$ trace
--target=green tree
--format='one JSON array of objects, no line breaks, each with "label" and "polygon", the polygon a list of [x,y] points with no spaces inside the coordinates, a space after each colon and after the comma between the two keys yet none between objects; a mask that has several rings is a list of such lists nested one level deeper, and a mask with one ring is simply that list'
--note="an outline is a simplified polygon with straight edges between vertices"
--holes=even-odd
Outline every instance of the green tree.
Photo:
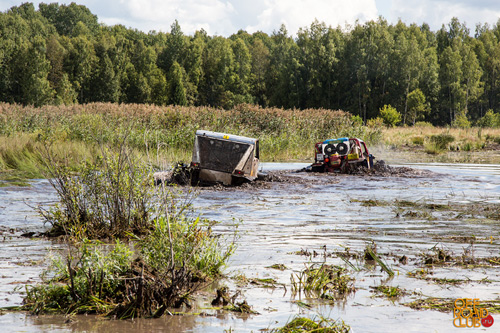
[{"label": "green tree", "polygon": [[301,99],[306,107],[322,107],[331,108],[333,100],[333,93],[335,84],[334,73],[336,64],[338,60],[336,56],[336,38],[335,31],[324,24],[315,20],[308,29],[300,29],[297,38],[297,44],[300,50],[299,55],[299,62],[304,66],[301,66],[304,86],[302,90],[304,96]]},{"label": "green tree", "polygon": [[78,5],[74,2],[69,5],[59,5],[56,3],[47,4],[41,3],[39,6],[40,12],[50,23],[54,25],[60,35],[73,36],[74,29],[80,22],[87,27],[90,32],[96,36],[100,29],[97,17],[96,15],[92,14],[88,8],[82,5]]},{"label": "green tree", "polygon": [[380,110],[380,116],[383,120],[386,125],[389,126],[394,127],[399,123],[401,122],[401,115],[395,108],[390,105],[384,105]]},{"label": "green tree", "polygon": [[232,81],[230,76],[234,75],[234,56],[228,39],[218,36],[209,40],[203,54],[203,76],[200,82],[199,89],[199,94],[200,98],[199,103],[202,105],[208,105],[216,107],[223,107],[228,108],[233,105],[232,94],[230,91]]},{"label": "green tree", "polygon": [[399,75],[398,80],[399,85],[403,90],[401,95],[404,96],[403,109],[404,107],[403,116],[403,123],[406,124],[408,109],[408,97],[411,90],[418,87],[421,73],[422,73],[421,68],[423,61],[423,55],[416,36],[412,34],[409,37],[403,32],[396,37],[395,44],[395,55],[396,59],[394,64],[395,68]]},{"label": "green tree", "polygon": [[464,94],[461,88],[462,74],[462,60],[459,52],[452,49],[452,47],[448,46],[444,50],[440,58],[440,71],[439,73],[442,90],[442,103],[449,111],[450,124],[454,119],[456,114],[460,109],[463,104],[463,100]]},{"label": "green tree", "polygon": [[300,64],[297,59],[298,48],[296,44],[289,35],[285,25],[281,25],[280,30],[272,34],[272,45],[270,59],[269,70],[267,73],[266,85],[270,87],[268,96],[270,105],[288,108],[300,106],[300,88],[302,85],[301,81]]},{"label": "green tree", "polygon": [[96,53],[98,60],[97,65],[92,74],[89,101],[112,102],[118,102],[120,97],[120,78],[115,71],[115,67],[109,55],[113,56],[115,39],[104,36],[95,46]]},{"label": "green tree", "polygon": [[467,113],[469,110],[469,106],[471,102],[475,102],[480,96],[483,92],[483,85],[480,80],[482,75],[482,71],[480,67],[479,62],[475,53],[468,44],[463,44],[460,50],[462,58],[462,86],[465,93],[465,103],[464,107]]},{"label": "green tree", "polygon": [[484,99],[485,109],[500,109],[500,43],[498,38],[492,30],[488,26],[478,27],[477,42],[475,46],[475,49],[483,74],[481,81],[484,85]]},{"label": "green tree", "polygon": [[52,99],[55,92],[52,88],[48,79],[50,68],[50,63],[45,56],[45,41],[40,37],[36,37],[30,46],[27,45],[19,51],[16,61],[14,69],[18,75],[20,94],[20,98],[18,101],[24,104],[31,104],[37,106],[48,104]]},{"label": "green tree", "polygon": [[171,26],[171,31],[167,38],[166,42],[166,46],[160,54],[158,58],[158,66],[162,69],[167,73],[169,72],[170,68],[174,62],[182,63],[183,58],[185,51],[185,44],[184,35],[179,24],[176,19]]},{"label": "green tree", "polygon": [[73,86],[77,94],[78,102],[83,103],[89,102],[93,100],[91,96],[93,88],[92,85],[93,74],[94,74],[99,60],[95,52],[94,46],[90,40],[85,36],[81,35],[70,39],[68,38],[62,38],[62,45],[67,50],[64,61],[64,70]]},{"label": "green tree", "polygon": [[266,78],[266,74],[269,70],[269,63],[270,65],[269,56],[269,49],[265,45],[260,38],[256,38],[253,43],[250,50],[251,54],[251,60],[252,64],[251,71],[251,91],[257,103],[262,106],[267,106],[268,102],[267,93]]},{"label": "green tree", "polygon": [[484,116],[477,121],[477,126],[483,127],[486,128],[495,128],[500,127],[500,114],[496,113],[494,113],[491,109],[486,112]]},{"label": "green tree", "polygon": [[171,67],[169,75],[170,80],[169,83],[169,103],[175,105],[187,105],[186,92],[183,83],[183,76],[181,67],[175,60]]},{"label": "green tree", "polygon": [[429,111],[429,106],[426,102],[425,96],[421,90],[417,88],[408,94],[407,101],[408,113],[408,117],[411,121],[414,126],[417,120],[422,120]]},{"label": "green tree", "polygon": [[253,102],[252,96],[250,94],[250,87],[251,55],[244,41],[240,38],[236,38],[232,43],[232,49],[234,57],[234,65],[233,74],[231,77],[231,90],[234,95],[233,99],[235,104],[245,103],[249,103]]},{"label": "green tree", "polygon": [[184,60],[184,67],[186,74],[185,80],[186,98],[189,105],[197,104],[199,96],[198,95],[198,87],[203,74],[203,54],[206,46],[205,37],[201,34],[197,32],[192,40],[187,43],[187,50]]}]

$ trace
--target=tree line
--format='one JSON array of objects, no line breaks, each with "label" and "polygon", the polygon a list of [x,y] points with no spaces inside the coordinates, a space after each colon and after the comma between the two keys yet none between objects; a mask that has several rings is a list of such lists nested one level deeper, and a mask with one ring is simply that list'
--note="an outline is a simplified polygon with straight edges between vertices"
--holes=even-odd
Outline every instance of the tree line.
[{"label": "tree line", "polygon": [[100,102],[209,106],[229,109],[240,103],[251,103],[266,107],[343,109],[361,117],[364,121],[380,116],[380,110],[389,106],[398,110],[405,125],[422,120],[438,125],[451,124],[460,120],[474,121],[486,115],[500,112],[500,22],[493,26],[477,24],[473,37],[468,27],[455,18],[435,33],[426,25],[389,24],[383,18],[345,28],[333,28],[316,21],[298,31],[294,37],[282,26],[270,35],[263,32],[249,33],[241,30],[227,38],[220,36],[209,36],[203,29],[186,36],[177,21],[172,24],[170,32],[143,32],[120,25],[110,26],[99,24],[97,16],[83,5],[40,4],[37,11],[32,3],[25,3],[0,14],[0,101],[27,105],[64,104]]}]

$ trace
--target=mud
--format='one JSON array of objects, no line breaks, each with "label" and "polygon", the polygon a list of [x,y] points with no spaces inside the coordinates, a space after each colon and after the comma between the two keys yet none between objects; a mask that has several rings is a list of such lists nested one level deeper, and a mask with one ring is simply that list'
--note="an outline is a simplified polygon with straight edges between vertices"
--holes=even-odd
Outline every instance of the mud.
[{"label": "mud", "polygon": [[[266,189],[272,189],[272,183],[281,183],[286,184],[312,186],[339,183],[343,178],[356,176],[369,179],[372,178],[398,177],[405,178],[437,177],[438,175],[431,171],[422,169],[400,166],[402,167],[389,166],[383,161],[377,161],[373,168],[369,169],[362,167],[352,168],[348,174],[334,173],[326,173],[306,172],[304,168],[299,169],[273,170],[266,171],[263,176],[253,182],[248,182],[238,186],[237,187],[243,190]],[[235,186],[225,186],[217,184],[218,185],[210,185],[199,187],[203,190],[216,191],[232,190]],[[178,184],[181,185],[185,185],[185,182]],[[174,180],[169,183],[176,183]]]},{"label": "mud", "polygon": [[[295,173],[308,164],[263,164],[263,171],[269,174],[269,179],[240,187],[201,187],[193,206],[207,218],[222,222],[213,229],[220,234],[230,234],[236,225],[239,231],[238,247],[225,272],[227,278],[218,286],[197,296],[192,309],[172,309],[171,313],[188,311],[191,315],[165,316],[159,319],[116,322],[90,316],[82,317],[47,316],[37,317],[19,313],[5,313],[0,316],[0,323],[5,330],[44,331],[112,331],[133,332],[137,330],[175,332],[257,331],[282,326],[295,315],[310,316],[320,315],[333,319],[341,318],[357,332],[424,331],[454,332],[453,315],[446,306],[440,311],[431,310],[429,298],[449,301],[458,298],[477,298],[486,302],[500,299],[500,273],[498,269],[500,237],[500,224],[494,215],[472,214],[474,207],[487,205],[493,208],[500,206],[500,165],[444,164],[419,164],[392,166],[382,171],[346,175]],[[0,274],[9,278],[3,280],[0,296],[1,307],[20,305],[22,294],[16,287],[39,281],[38,275],[45,265],[44,256],[57,248],[57,244],[41,239],[21,237],[24,232],[39,232],[43,227],[41,220],[23,201],[31,204],[49,204],[54,195],[46,181],[34,181],[31,188],[0,188],[0,224],[4,243],[0,249]],[[343,267],[354,280],[355,292],[334,300],[292,295],[290,277],[303,271],[306,265],[323,263]],[[245,303],[258,314],[244,314],[212,307],[211,303],[220,287],[227,287],[229,295],[239,294],[237,303]],[[364,249],[373,242],[377,245],[377,256],[396,274],[392,278],[375,263],[365,260]],[[406,290],[400,298],[373,297],[375,288],[380,286],[397,287]],[[464,262],[461,258],[474,258],[474,264]],[[500,314],[493,313],[496,323],[500,322]],[[429,213],[423,214],[404,214],[409,211]],[[407,304],[421,304],[412,308]],[[464,207],[454,211],[455,206]]]}]

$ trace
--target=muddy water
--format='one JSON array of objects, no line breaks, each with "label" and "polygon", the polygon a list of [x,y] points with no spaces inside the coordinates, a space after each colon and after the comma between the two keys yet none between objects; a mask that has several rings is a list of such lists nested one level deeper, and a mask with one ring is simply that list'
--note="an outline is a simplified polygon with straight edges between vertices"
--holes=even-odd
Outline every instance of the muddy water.
[{"label": "muddy water", "polygon": [[[260,314],[248,316],[219,312],[209,309],[210,295],[199,297],[197,312],[203,312],[211,316],[164,317],[158,320],[141,320],[121,322],[106,321],[93,317],[78,317],[67,323],[62,316],[36,317],[17,313],[0,315],[0,325],[8,330],[37,331],[171,331],[220,332],[226,330],[251,331],[282,326],[294,315],[320,315],[335,319],[340,318],[352,327],[354,332],[427,331],[447,332],[464,330],[453,328],[452,313],[413,310],[401,304],[420,298],[433,297],[496,299],[500,297],[500,269],[494,268],[434,267],[432,277],[468,280],[472,281],[461,285],[439,284],[409,277],[407,273],[418,269],[420,254],[437,245],[459,256],[470,246],[461,236],[477,236],[473,249],[475,257],[499,256],[500,223],[478,218],[457,219],[448,212],[430,212],[435,218],[407,217],[393,205],[366,207],[361,202],[368,200],[391,202],[398,200],[442,204],[500,202],[500,166],[463,164],[412,164],[410,168],[430,170],[432,172],[417,172],[407,176],[370,176],[291,174],[287,177],[299,177],[297,182],[274,182],[258,187],[224,189],[201,189],[194,205],[208,218],[221,221],[218,232],[228,234],[236,224],[240,232],[239,246],[226,271],[228,277],[243,275],[249,278],[272,278],[286,286],[272,289],[249,285],[238,285],[230,278],[223,282],[233,292],[240,290],[243,298]],[[0,252],[0,272],[2,279],[0,290],[0,305],[6,306],[19,304],[21,299],[15,286],[34,281],[43,266],[41,262],[48,249],[58,245],[45,241],[18,237],[23,232],[41,230],[41,220],[22,200],[32,205],[49,203],[55,196],[46,181],[36,181],[31,188],[0,188],[0,220],[3,242]],[[331,304],[291,295],[290,275],[303,269],[305,263],[322,262],[345,266],[344,262],[335,256],[324,259],[321,253],[349,250],[360,253],[373,240],[377,245],[378,253],[397,274],[391,279],[377,266],[366,265],[362,260],[351,259],[351,263],[360,270],[351,272],[356,279],[356,292],[343,301]],[[416,293],[394,301],[376,297],[369,287],[383,284],[405,288]],[[264,170],[300,169],[306,164],[264,164]],[[318,256],[307,257],[294,253],[301,250],[316,251]],[[283,264],[288,268],[282,272],[268,267],[274,264]],[[297,299],[315,305],[309,309],[298,306]],[[400,264],[397,259],[405,254],[409,259],[408,264]],[[491,283],[481,282],[486,277]],[[500,316],[494,317],[500,323]]]}]

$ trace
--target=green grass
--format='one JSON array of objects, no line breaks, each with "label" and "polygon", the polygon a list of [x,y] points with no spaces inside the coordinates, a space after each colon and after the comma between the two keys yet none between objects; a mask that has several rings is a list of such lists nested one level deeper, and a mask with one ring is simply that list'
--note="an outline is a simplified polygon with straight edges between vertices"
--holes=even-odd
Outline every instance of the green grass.
[{"label": "green grass", "polygon": [[271,332],[276,333],[297,333],[301,332],[303,333],[314,332],[343,333],[347,333],[351,331],[350,326],[346,324],[341,320],[336,321],[331,319],[320,316],[312,318],[302,317],[297,315],[283,327],[279,328],[272,329]]},{"label": "green grass", "polygon": [[331,265],[323,264],[319,266],[312,264],[313,265],[306,266],[305,269],[298,273],[292,273],[291,277],[292,289],[292,294],[303,293],[309,297],[316,297],[329,300],[337,299],[345,297],[348,294],[355,291],[354,282],[354,278],[350,276],[344,268]]},{"label": "green grass", "polygon": [[382,294],[386,297],[392,299],[401,297],[407,294],[408,292],[398,286],[393,286],[381,285],[376,287],[372,287],[374,290]]}]

